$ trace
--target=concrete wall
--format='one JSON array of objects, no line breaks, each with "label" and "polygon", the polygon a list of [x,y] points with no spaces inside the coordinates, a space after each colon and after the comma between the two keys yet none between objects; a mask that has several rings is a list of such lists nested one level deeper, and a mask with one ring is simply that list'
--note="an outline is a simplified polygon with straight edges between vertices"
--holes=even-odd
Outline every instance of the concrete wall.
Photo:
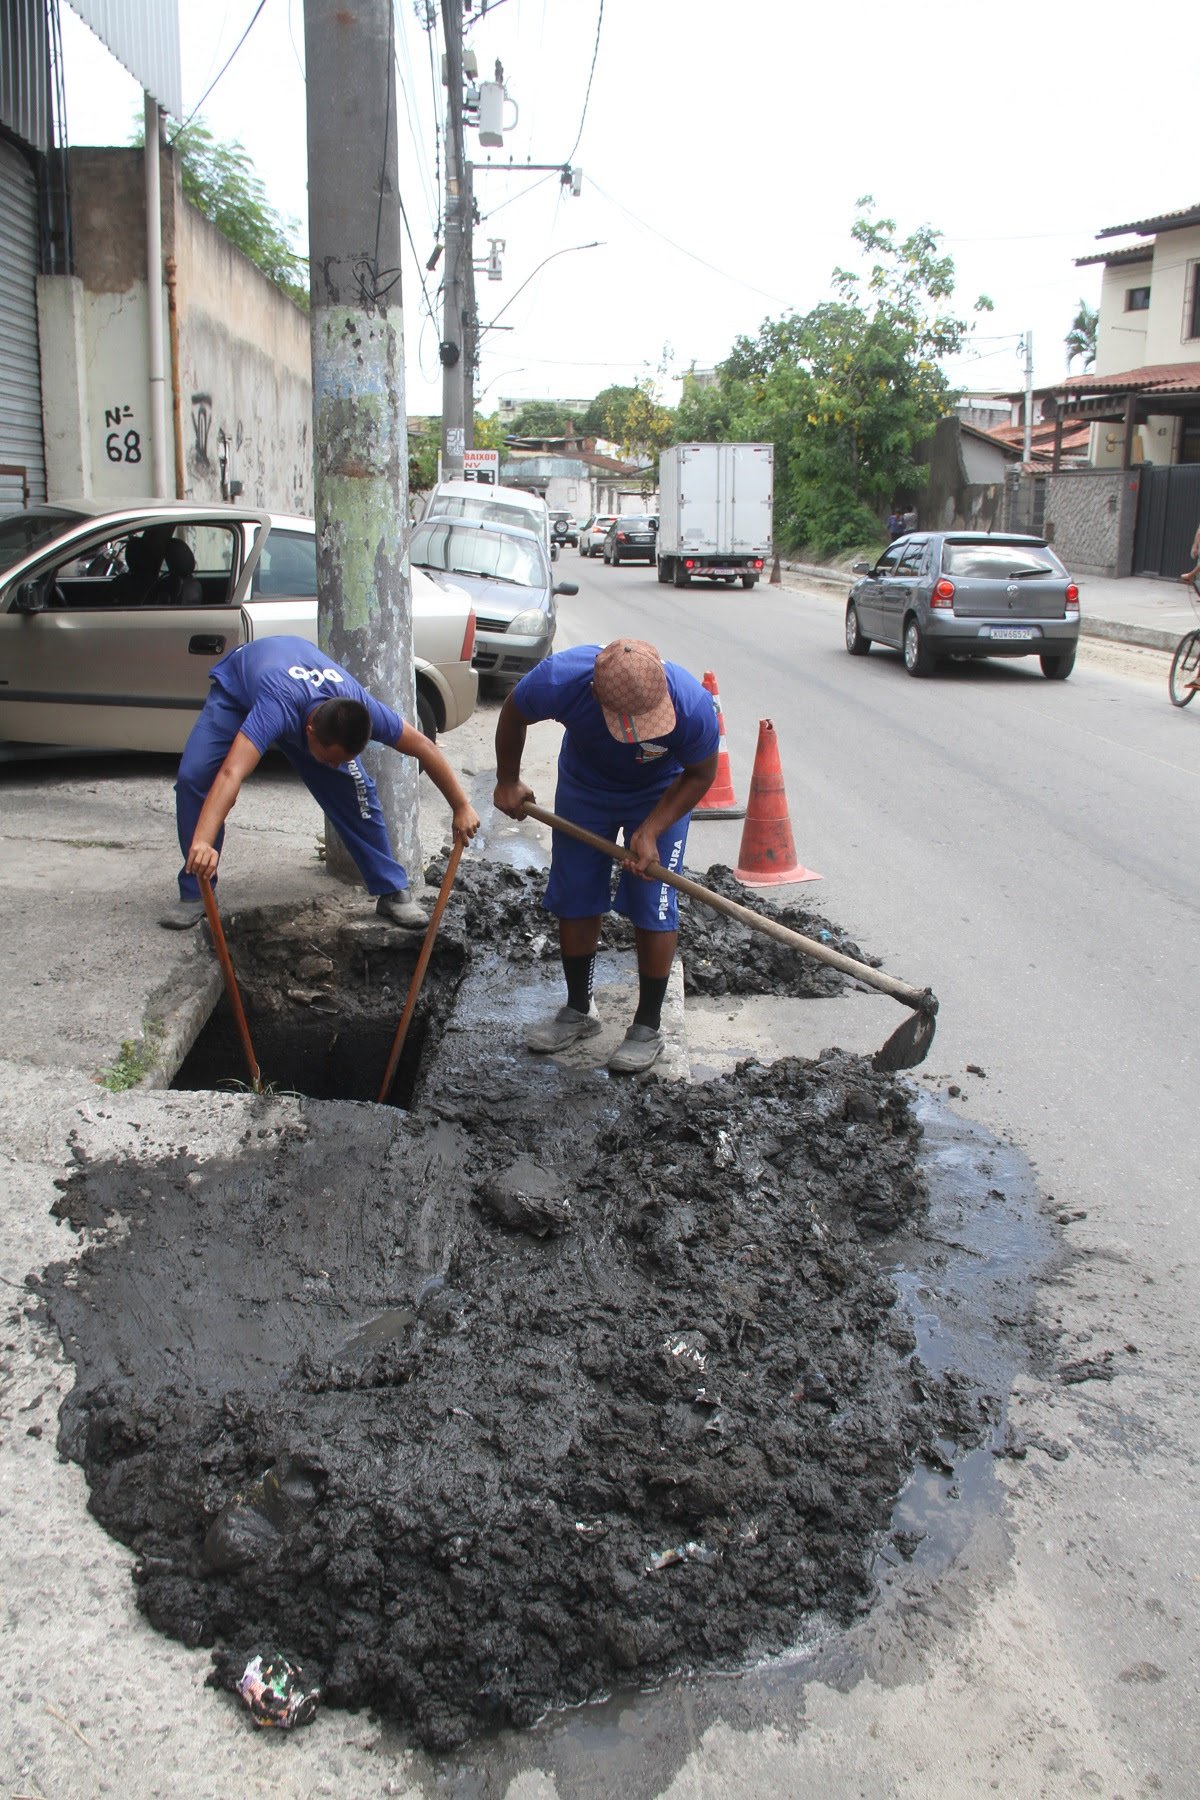
[{"label": "concrete wall", "polygon": [[[1200,338],[1190,336],[1191,302],[1200,254],[1200,227],[1160,233],[1146,251],[1146,261],[1106,268],[1103,274],[1095,374],[1108,375],[1143,366],[1200,361]],[[1128,290],[1149,285],[1151,291],[1149,310],[1130,312],[1126,305]]]},{"label": "concrete wall", "polygon": [[261,275],[260,271],[193,208],[182,202],[176,213],[176,257],[178,276],[180,391],[188,498],[221,499],[222,458],[226,484],[241,481],[243,502],[309,515],[313,511],[311,354],[308,316]]},{"label": "concrete wall", "polygon": [[1108,267],[1103,270],[1096,344],[1096,360],[1090,374],[1111,375],[1130,369],[1145,366],[1153,359],[1146,354],[1150,315],[1148,311],[1126,311],[1126,296],[1129,289],[1150,285],[1154,304],[1153,251],[1148,245],[1145,262]]},{"label": "concrete wall", "polygon": [[[241,481],[244,502],[308,515],[313,507],[309,326],[307,317],[181,198],[172,153],[163,152],[163,254],[176,262],[183,497],[218,501],[230,482]],[[146,340],[147,301],[143,156],[140,150],[84,149],[71,152],[76,275],[40,278],[39,323],[43,370],[43,412],[48,456],[48,496],[141,499],[152,490],[153,439]],[[166,380],[164,431],[169,492],[174,494],[175,436],[167,292],[160,288]]]},{"label": "concrete wall", "polygon": [[1052,473],[1046,476],[1045,534],[1071,572],[1078,575],[1123,576],[1131,573],[1140,478],[1137,470],[1117,471],[1084,469]]},{"label": "concrete wall", "polygon": [[[1179,420],[1166,415],[1151,415],[1135,427],[1131,459],[1135,465],[1144,462],[1165,465],[1174,463],[1179,432]],[[1125,429],[1123,422],[1102,421],[1092,425],[1090,439],[1090,461],[1095,468],[1123,468]]]},{"label": "concrete wall", "polygon": [[974,440],[973,448],[979,451],[974,473],[991,473],[990,480],[973,480],[964,457],[964,446],[971,440],[961,432],[959,419],[952,415],[941,419],[933,436],[917,450],[917,459],[929,467],[929,480],[917,496],[918,524],[926,530],[958,529],[985,530],[1000,529],[1003,515],[1005,459],[998,446],[993,456],[989,447]]}]

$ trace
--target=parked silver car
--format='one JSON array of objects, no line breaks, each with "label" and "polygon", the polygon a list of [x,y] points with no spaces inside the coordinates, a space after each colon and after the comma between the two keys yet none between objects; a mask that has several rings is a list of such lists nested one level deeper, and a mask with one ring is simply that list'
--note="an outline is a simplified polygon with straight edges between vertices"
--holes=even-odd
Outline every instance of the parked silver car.
[{"label": "parked silver car", "polygon": [[1035,536],[948,532],[908,534],[891,544],[875,565],[854,565],[861,578],[851,590],[845,614],[845,643],[851,655],[866,655],[873,641],[901,650],[907,672],[916,678],[931,674],[941,659],[1037,655],[1047,679],[1066,680],[1074,665],[1079,634],[1079,589],[1047,542]]},{"label": "parked silver car", "polygon": [[[82,501],[0,514],[0,741],[177,753],[207,696],[209,668],[222,654],[254,638],[288,633],[317,641],[316,556],[314,521],[218,505],[146,502],[117,508]],[[478,682],[472,666],[475,619],[469,595],[414,572],[412,581],[417,722],[426,735],[455,728],[474,711]]]},{"label": "parked silver car", "polygon": [[413,531],[410,560],[438,580],[449,579],[462,586],[473,599],[477,617],[475,666],[479,674],[512,685],[550,652],[557,624],[556,596],[574,596],[579,590],[575,583],[554,584],[540,534],[466,518],[428,518]]}]

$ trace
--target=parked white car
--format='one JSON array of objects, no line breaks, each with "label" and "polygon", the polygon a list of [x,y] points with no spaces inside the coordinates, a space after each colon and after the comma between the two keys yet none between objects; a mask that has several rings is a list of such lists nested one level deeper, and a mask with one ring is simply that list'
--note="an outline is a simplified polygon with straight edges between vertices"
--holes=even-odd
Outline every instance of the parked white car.
[{"label": "parked white car", "polygon": [[525,490],[470,481],[448,481],[438,483],[431,493],[424,517],[426,521],[437,517],[475,519],[493,525],[533,531],[541,538],[549,559],[555,551],[552,539],[549,507],[541,496]]},{"label": "parked white car", "polygon": [[[148,751],[180,751],[209,690],[209,670],[220,656],[254,638],[288,633],[317,641],[316,551],[314,521],[227,506],[149,502],[117,508],[79,501],[0,514],[0,741]],[[416,568],[412,580],[417,720],[427,736],[453,729],[471,715],[476,704],[475,615],[469,595],[452,584],[436,584]]]}]

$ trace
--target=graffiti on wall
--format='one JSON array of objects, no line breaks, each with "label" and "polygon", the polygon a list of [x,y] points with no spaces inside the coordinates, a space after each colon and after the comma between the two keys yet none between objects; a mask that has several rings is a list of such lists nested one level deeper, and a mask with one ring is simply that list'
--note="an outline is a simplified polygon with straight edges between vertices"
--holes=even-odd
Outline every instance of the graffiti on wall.
[{"label": "graffiti on wall", "polygon": [[206,393],[192,393],[191,398],[193,434],[192,458],[202,467],[207,467],[209,462],[208,451],[208,442],[212,419],[212,396]]}]

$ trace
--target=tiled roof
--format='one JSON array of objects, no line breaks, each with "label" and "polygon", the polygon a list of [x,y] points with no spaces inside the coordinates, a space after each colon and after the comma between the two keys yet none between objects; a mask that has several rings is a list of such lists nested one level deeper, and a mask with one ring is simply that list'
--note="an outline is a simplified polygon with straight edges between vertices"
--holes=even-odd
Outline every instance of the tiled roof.
[{"label": "tiled roof", "polygon": [[1152,393],[1166,393],[1200,391],[1200,361],[1146,366],[1108,375],[1090,375],[1071,378],[1050,390],[1057,394],[1102,394],[1134,391]]},{"label": "tiled roof", "polygon": [[1107,251],[1075,259],[1075,266],[1079,267],[1101,263],[1110,266],[1139,263],[1150,263],[1153,258],[1153,246],[1132,246]]},{"label": "tiled roof", "polygon": [[[1087,453],[1090,440],[1090,424],[1086,421],[1064,420],[1061,441],[1061,453],[1071,456]],[[1049,420],[1033,424],[1031,432],[1031,457],[1035,462],[1053,457],[1056,426],[1055,421]],[[993,427],[991,435],[1009,445],[1023,451],[1024,431],[1022,424]]]},{"label": "tiled roof", "polygon": [[1159,231],[1185,228],[1200,223],[1200,204],[1176,211],[1104,229],[1096,234],[1098,239],[1129,234],[1151,235]]}]

